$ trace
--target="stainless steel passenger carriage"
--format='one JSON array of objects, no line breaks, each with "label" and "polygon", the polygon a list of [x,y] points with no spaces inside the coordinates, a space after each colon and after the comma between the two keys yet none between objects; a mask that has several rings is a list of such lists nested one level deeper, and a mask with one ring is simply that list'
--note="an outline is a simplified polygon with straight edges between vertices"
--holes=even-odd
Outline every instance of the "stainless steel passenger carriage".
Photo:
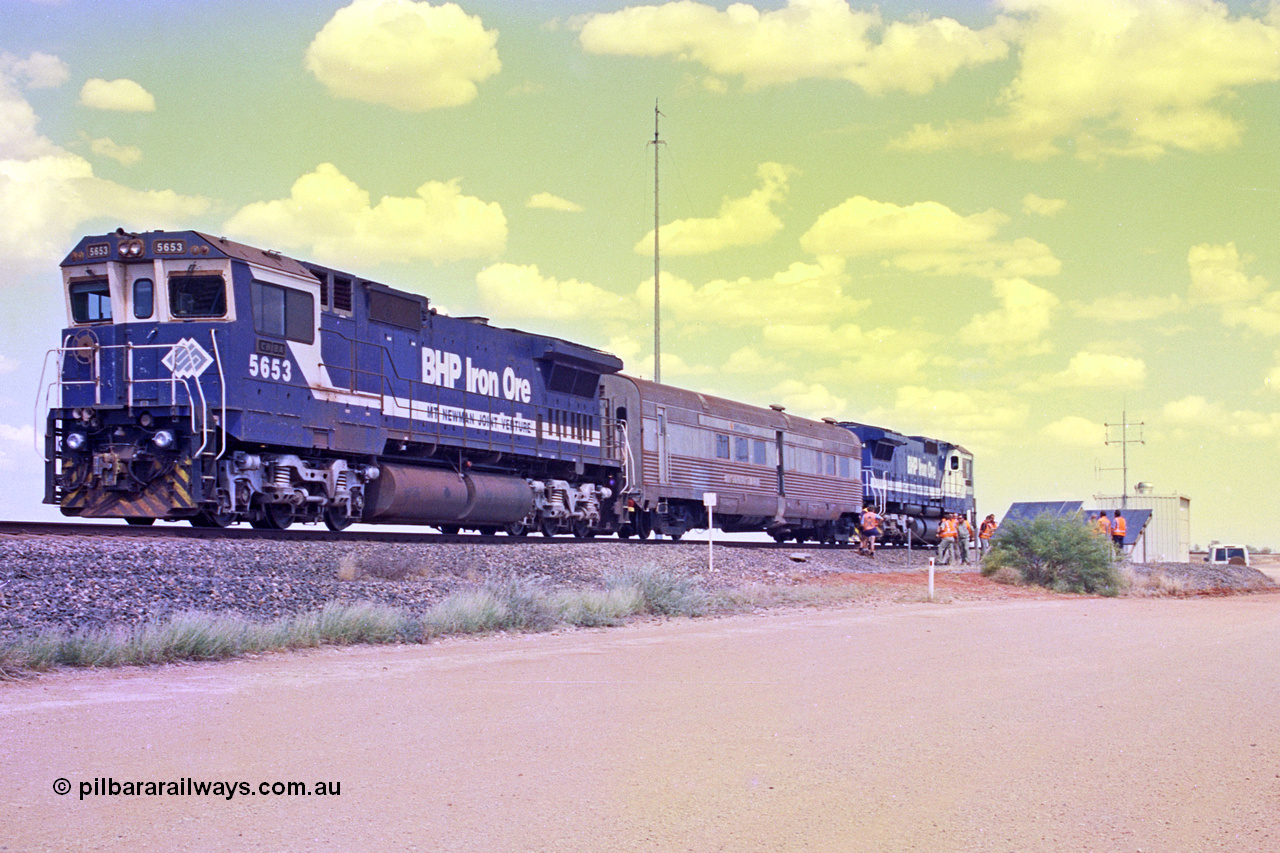
[{"label": "stainless steel passenger carriage", "polygon": [[764,409],[618,374],[601,376],[604,422],[618,424],[625,453],[627,514],[619,535],[647,536],[651,531],[677,538],[689,530],[708,526],[704,495],[715,493],[714,524],[725,531],[766,531],[779,540],[846,542],[855,528],[854,520],[861,508],[860,441],[855,435],[831,423],[813,421],[786,414],[780,407]]}]

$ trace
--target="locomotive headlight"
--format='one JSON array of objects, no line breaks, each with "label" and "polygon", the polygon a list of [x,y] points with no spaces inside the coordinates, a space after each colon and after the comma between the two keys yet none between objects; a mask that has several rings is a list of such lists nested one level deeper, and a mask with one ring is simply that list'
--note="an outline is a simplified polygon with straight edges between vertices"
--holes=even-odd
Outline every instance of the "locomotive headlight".
[{"label": "locomotive headlight", "polygon": [[71,450],[79,450],[85,446],[87,442],[86,434],[78,432],[73,432],[68,434],[64,440],[65,446]]},{"label": "locomotive headlight", "polygon": [[153,437],[152,441],[157,448],[166,449],[174,445],[175,438],[172,432],[168,430],[159,430]]},{"label": "locomotive headlight", "polygon": [[144,253],[144,246],[141,240],[133,239],[134,240],[123,241],[118,245],[117,250],[119,256],[123,259],[133,259],[142,257]]}]

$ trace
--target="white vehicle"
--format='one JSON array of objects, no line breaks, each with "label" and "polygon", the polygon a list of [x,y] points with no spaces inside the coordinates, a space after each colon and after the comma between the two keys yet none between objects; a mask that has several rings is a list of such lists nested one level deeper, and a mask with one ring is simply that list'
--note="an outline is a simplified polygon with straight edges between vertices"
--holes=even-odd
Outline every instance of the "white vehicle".
[{"label": "white vehicle", "polygon": [[1243,545],[1225,545],[1212,542],[1209,547],[1205,562],[1217,564],[1232,564],[1250,566],[1249,549]]}]

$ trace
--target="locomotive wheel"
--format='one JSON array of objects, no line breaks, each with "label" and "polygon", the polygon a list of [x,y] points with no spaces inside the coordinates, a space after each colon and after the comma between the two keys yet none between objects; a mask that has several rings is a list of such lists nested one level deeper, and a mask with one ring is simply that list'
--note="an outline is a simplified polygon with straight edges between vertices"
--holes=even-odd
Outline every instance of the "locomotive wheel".
[{"label": "locomotive wheel", "polygon": [[286,504],[267,504],[262,507],[260,516],[250,521],[251,526],[257,529],[284,530],[292,524],[293,518],[292,507]]},{"label": "locomotive wheel", "polygon": [[324,510],[323,519],[325,526],[331,531],[338,532],[348,527],[353,522],[352,518],[336,507],[329,507]]},{"label": "locomotive wheel", "polygon": [[194,527],[201,528],[216,528],[218,529],[230,527],[236,520],[236,516],[232,513],[219,513],[206,511],[202,511],[189,519],[189,523]]},{"label": "locomotive wheel", "polygon": [[527,536],[529,529],[522,520],[504,525],[503,529],[506,534],[513,537],[522,537]]},{"label": "locomotive wheel", "polygon": [[585,520],[575,520],[572,525],[572,532],[575,538],[582,539],[594,538],[594,533],[591,529],[589,523]]},{"label": "locomotive wheel", "polygon": [[644,540],[648,539],[652,531],[652,522],[650,517],[647,512],[637,514],[635,525],[635,534],[639,539]]},{"label": "locomotive wheel", "polygon": [[458,525],[441,525],[439,528],[442,534],[451,536],[459,534],[461,529]]},{"label": "locomotive wheel", "polygon": [[544,519],[540,522],[539,529],[542,536],[550,538],[556,535],[557,527],[557,522],[553,519]]},{"label": "locomotive wheel", "polygon": [[134,517],[128,517],[124,519],[128,525],[135,526],[149,526],[155,523],[156,518]]}]

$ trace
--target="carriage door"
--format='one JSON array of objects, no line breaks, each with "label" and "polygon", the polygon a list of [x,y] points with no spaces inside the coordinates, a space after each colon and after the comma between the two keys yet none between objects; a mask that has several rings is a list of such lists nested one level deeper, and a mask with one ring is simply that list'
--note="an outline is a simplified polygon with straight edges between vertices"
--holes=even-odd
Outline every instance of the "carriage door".
[{"label": "carriage door", "polygon": [[657,424],[656,446],[658,455],[658,482],[666,485],[670,480],[667,417],[666,407],[656,407]]},{"label": "carriage door", "polygon": [[781,431],[776,431],[777,468],[777,494],[780,496],[785,496],[784,471],[785,456],[784,447],[784,433]]}]

